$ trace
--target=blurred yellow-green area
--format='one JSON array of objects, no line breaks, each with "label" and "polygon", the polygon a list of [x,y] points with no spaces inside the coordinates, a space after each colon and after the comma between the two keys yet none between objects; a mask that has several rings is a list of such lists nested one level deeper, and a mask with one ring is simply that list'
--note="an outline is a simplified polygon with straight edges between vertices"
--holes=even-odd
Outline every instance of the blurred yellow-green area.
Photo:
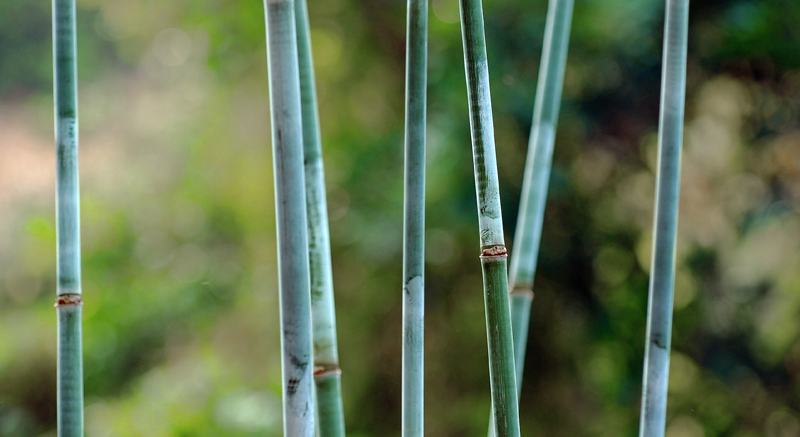
[{"label": "blurred yellow-green area", "polygon": [[[263,4],[256,0],[78,0],[79,100],[85,358],[86,436],[276,436],[281,434],[280,349],[271,152]],[[692,2],[672,355],[666,436],[790,437],[800,435],[800,4],[795,0],[709,0]],[[520,410],[523,436],[634,436],[638,426],[653,210],[664,1],[651,0],[577,0],[534,302]],[[309,0],[324,146],[345,411],[349,436],[400,436],[402,214],[405,3],[397,0]],[[54,172],[51,17],[49,2],[0,0],[0,436],[55,436],[56,358]],[[489,418],[489,385],[474,185],[457,0],[430,0],[426,304],[426,436],[484,436]],[[486,26],[505,227],[512,242],[544,31],[546,1],[485,0]]]}]

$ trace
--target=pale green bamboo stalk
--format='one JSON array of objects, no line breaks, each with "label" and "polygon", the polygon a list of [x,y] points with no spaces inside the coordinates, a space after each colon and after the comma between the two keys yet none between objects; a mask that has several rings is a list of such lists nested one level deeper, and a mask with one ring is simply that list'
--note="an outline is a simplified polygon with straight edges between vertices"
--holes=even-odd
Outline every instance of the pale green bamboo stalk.
[{"label": "pale green bamboo stalk", "polygon": [[507,254],[503,234],[491,102],[482,7],[481,0],[460,0],[460,7],[467,87],[470,112],[470,120],[482,254],[481,258],[485,299],[490,378],[492,394],[492,408],[495,425],[495,436],[520,436],[516,381],[514,363],[514,352],[508,295]]},{"label": "pale green bamboo stalk", "polygon": [[311,319],[307,225],[303,160],[303,148],[300,83],[299,78],[295,7],[293,0],[265,0],[270,99],[275,192],[282,337],[283,410],[284,436],[312,437],[315,433],[315,424],[313,395]]},{"label": "pale green bamboo stalk", "polygon": [[54,85],[57,180],[56,213],[57,217],[57,273],[58,279],[56,304],[58,320],[57,397],[57,424],[59,437],[83,437],[83,376],[81,319],[82,315],[79,201],[78,137],[75,1],[71,0],[53,0]]},{"label": "pale green bamboo stalk", "polygon": [[402,436],[407,437],[422,437],[424,433],[424,288],[425,188],[425,160],[427,61],[427,36],[428,0],[408,0],[407,7],[406,91],[405,138],[404,237],[403,280],[403,356],[402,379]]},{"label": "pale green bamboo stalk", "polygon": [[640,430],[640,437],[662,437],[665,432],[666,409],[672,321],[675,266],[675,253],[679,198],[680,166],[683,132],[687,60],[689,0],[667,0],[663,56],[658,148],[659,152],[657,178],[652,260],[652,272],[650,277],[648,307]]},{"label": "pale green bamboo stalk", "polygon": [[336,324],[326,195],[313,62],[306,0],[295,0],[295,13],[297,32],[305,169],[305,186],[307,206],[312,327],[313,341],[313,363],[317,411],[318,429],[320,437],[341,437],[345,435],[344,417],[341,390],[341,371],[338,358]]},{"label": "pale green bamboo stalk", "polygon": [[512,323],[514,330],[516,372],[518,388],[520,392],[523,373],[534,278],[537,265],[548,188],[563,85],[573,11],[574,0],[550,0],[548,9],[536,97],[520,206],[509,274],[512,311]]}]

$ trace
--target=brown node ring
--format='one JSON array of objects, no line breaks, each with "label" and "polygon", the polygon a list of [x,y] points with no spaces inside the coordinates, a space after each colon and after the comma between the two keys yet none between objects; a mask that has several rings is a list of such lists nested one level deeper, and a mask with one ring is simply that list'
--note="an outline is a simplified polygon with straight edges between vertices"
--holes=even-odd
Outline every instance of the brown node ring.
[{"label": "brown node ring", "polygon": [[328,376],[341,375],[343,371],[338,367],[330,366],[321,366],[314,366],[313,371],[314,378],[323,378]]},{"label": "brown node ring", "polygon": [[57,296],[56,301],[54,305],[55,307],[72,306],[82,306],[83,304],[80,294],[66,294]]},{"label": "brown node ring", "polygon": [[509,293],[511,297],[516,296],[521,296],[528,297],[532,300],[534,297],[534,292],[529,288],[515,288]]},{"label": "brown node ring", "polygon": [[505,246],[499,245],[493,245],[495,246],[490,246],[482,249],[481,258],[507,257],[507,250]]}]

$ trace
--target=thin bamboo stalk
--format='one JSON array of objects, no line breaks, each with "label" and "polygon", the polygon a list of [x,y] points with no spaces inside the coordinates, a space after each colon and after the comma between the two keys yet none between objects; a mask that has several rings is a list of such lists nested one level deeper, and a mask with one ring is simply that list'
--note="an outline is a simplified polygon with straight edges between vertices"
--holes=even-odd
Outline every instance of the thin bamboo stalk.
[{"label": "thin bamboo stalk", "polygon": [[407,24],[406,79],[404,223],[403,302],[402,435],[408,437],[420,437],[424,435],[424,269],[425,183],[427,51],[428,0],[408,0]]},{"label": "thin bamboo stalk", "polygon": [[683,134],[687,56],[689,0],[667,0],[664,42],[660,118],[659,123],[658,166],[652,260],[652,273],[650,279],[642,397],[640,431],[640,437],[660,437],[664,435],[665,429],[669,360],[670,356],[675,266],[675,253],[679,198],[680,164]]},{"label": "thin bamboo stalk", "polygon": [[[533,285],[537,264],[548,188],[563,85],[563,80],[569,42],[574,0],[550,0],[548,9],[538,83],[527,159],[513,251],[511,257],[509,274],[511,311],[518,398],[521,392],[531,307],[533,298]],[[490,423],[489,435],[494,436]]]},{"label": "thin bamboo stalk", "polygon": [[299,78],[295,7],[293,0],[265,0],[272,136],[275,188],[282,337],[283,406],[284,436],[314,437],[315,427],[312,375],[312,350],[307,218],[304,187],[303,150],[300,83]]},{"label": "thin bamboo stalk", "polygon": [[341,390],[341,371],[338,358],[337,337],[331,261],[331,256],[323,162],[310,34],[306,0],[295,0],[295,13],[297,32],[305,168],[306,198],[307,205],[312,328],[313,342],[313,363],[319,436],[324,437],[340,437],[345,435],[344,417]]},{"label": "thin bamboo stalk", "polygon": [[548,10],[536,97],[520,206],[513,250],[511,255],[509,276],[514,334],[518,390],[521,389],[529,319],[534,279],[538,258],[548,188],[563,85],[563,80],[569,42],[574,0],[550,0]]},{"label": "thin bamboo stalk", "polygon": [[58,278],[56,306],[58,317],[57,401],[58,436],[63,437],[83,436],[83,376],[81,319],[82,315],[79,198],[77,90],[75,0],[53,0],[54,85],[55,95],[55,122],[57,177],[56,213],[57,217],[57,274]]},{"label": "thin bamboo stalk", "polygon": [[501,437],[520,435],[512,332],[508,294],[507,255],[503,233],[492,114],[482,6],[481,0],[460,0],[460,8],[470,119],[482,254],[481,259],[485,300],[490,378],[492,394],[492,408],[495,425],[495,435]]}]

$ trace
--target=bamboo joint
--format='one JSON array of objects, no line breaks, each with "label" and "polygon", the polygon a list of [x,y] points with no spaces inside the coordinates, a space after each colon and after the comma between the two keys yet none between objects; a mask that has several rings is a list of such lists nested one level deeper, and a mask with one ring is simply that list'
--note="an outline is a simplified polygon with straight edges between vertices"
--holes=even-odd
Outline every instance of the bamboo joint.
[{"label": "bamboo joint", "polygon": [[494,245],[483,248],[480,258],[482,259],[497,258],[507,258],[508,254],[506,247],[502,245]]},{"label": "bamboo joint", "polygon": [[63,294],[65,295],[60,295],[56,297],[56,301],[53,307],[79,306],[83,306],[83,302],[80,294]]},{"label": "bamboo joint", "polygon": [[509,293],[510,297],[520,296],[521,297],[528,297],[532,301],[535,295],[531,288],[527,287],[515,287]]},{"label": "bamboo joint", "polygon": [[335,364],[318,364],[313,367],[313,374],[315,380],[323,378],[342,374],[342,370]]}]

